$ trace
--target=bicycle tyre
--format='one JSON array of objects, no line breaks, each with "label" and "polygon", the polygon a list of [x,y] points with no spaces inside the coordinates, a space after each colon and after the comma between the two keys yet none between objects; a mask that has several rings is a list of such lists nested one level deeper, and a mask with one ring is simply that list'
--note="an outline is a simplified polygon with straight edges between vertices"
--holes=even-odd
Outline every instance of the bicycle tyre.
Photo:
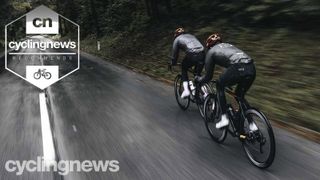
[{"label": "bicycle tyre", "polygon": [[37,80],[41,78],[41,74],[37,72],[35,72],[33,76],[34,76],[34,79],[38,79]]},{"label": "bicycle tyre", "polygon": [[[215,124],[220,120],[214,117],[217,117],[216,114],[216,113],[220,113],[219,108],[217,105],[216,98],[215,94],[209,94],[206,98],[204,104],[205,125],[210,136],[215,142],[219,143],[223,143],[227,136],[227,130],[228,126],[220,129],[216,129]],[[213,105],[213,103],[215,104],[214,107],[215,107],[214,110],[212,109]],[[220,116],[220,115],[218,116],[219,118]]]},{"label": "bicycle tyre", "polygon": [[[181,96],[183,90],[182,83],[183,83],[181,79],[181,75],[177,75],[175,79],[174,84],[175,97],[177,102],[179,106],[182,110],[185,110],[189,107],[190,103],[190,97],[185,98],[187,99],[182,99]],[[180,101],[185,101],[184,103]]]},{"label": "bicycle tyre", "polygon": [[[249,149],[249,148],[247,145],[248,141],[246,139],[242,144],[246,155],[252,164],[261,169],[268,168],[273,162],[274,161],[276,148],[274,135],[272,127],[269,121],[264,114],[257,109],[253,108],[249,108],[245,113],[246,118],[245,122],[246,121],[250,114],[254,115],[262,120],[261,122],[265,124],[267,128],[267,131],[269,139],[270,145],[269,150],[269,154],[266,160],[260,161],[256,159],[256,158]],[[259,132],[261,132],[261,131],[258,125]]]},{"label": "bicycle tyre", "polygon": [[52,77],[51,73],[47,72],[46,72],[44,77],[46,77],[44,78],[48,80],[51,79],[51,75]]},{"label": "bicycle tyre", "polygon": [[202,91],[201,87],[204,86],[205,86],[208,92],[207,93],[209,94],[214,92],[212,91],[210,86],[206,83],[205,84],[198,88],[201,88],[198,90],[198,94],[196,96],[199,98],[200,102],[197,102],[197,106],[200,114],[202,118],[206,119],[205,118],[204,109],[204,104],[205,98],[203,98],[204,94]]}]

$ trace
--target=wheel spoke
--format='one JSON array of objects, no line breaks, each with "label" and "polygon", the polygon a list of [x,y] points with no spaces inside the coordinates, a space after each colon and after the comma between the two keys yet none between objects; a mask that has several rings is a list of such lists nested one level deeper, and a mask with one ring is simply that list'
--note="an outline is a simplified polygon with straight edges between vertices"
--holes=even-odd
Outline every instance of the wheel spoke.
[{"label": "wheel spoke", "polygon": [[174,87],[175,94],[176,100],[178,104],[181,109],[186,110],[188,107],[190,103],[190,98],[183,99],[182,100],[181,95],[183,91],[181,77],[181,75],[178,75],[175,80]]}]

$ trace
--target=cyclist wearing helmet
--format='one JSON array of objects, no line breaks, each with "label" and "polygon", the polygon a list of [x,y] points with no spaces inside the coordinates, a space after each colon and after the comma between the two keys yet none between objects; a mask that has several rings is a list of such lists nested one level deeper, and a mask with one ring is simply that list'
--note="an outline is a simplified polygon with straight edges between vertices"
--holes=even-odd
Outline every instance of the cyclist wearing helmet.
[{"label": "cyclist wearing helmet", "polygon": [[179,28],[175,30],[174,37],[175,39],[173,43],[172,58],[171,63],[172,65],[176,65],[179,55],[179,51],[181,50],[185,52],[185,56],[181,64],[182,66],[182,76],[181,78],[183,82],[184,91],[181,95],[181,98],[185,98],[189,96],[190,94],[189,88],[188,85],[188,69],[193,66],[196,66],[196,75],[200,76],[204,65],[204,61],[205,55],[204,48],[203,46],[196,37],[190,34],[185,33],[185,31],[183,28]]},{"label": "cyclist wearing helmet", "polygon": [[[238,97],[243,97],[248,90],[252,84],[255,78],[256,74],[255,66],[253,62],[253,59],[241,50],[232,45],[228,43],[223,43],[220,34],[214,33],[207,38],[206,44],[208,51],[206,55],[205,62],[206,75],[205,75],[200,78],[196,78],[196,82],[204,83],[208,82],[212,79],[214,71],[215,65],[218,65],[226,68],[217,81],[217,91],[218,99],[220,103],[222,113],[221,120],[216,124],[216,128],[221,128],[229,125],[229,120],[226,114],[227,108],[225,93],[225,87],[231,86],[237,84],[236,93]],[[249,125],[251,131],[257,129],[256,125],[253,123]]]}]

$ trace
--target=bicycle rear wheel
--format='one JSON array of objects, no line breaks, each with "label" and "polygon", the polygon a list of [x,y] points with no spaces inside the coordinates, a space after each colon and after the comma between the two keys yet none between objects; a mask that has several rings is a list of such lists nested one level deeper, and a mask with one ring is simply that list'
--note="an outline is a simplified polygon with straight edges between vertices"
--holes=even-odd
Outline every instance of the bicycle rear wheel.
[{"label": "bicycle rear wheel", "polygon": [[[247,135],[246,139],[242,143],[246,154],[249,159],[251,163],[260,168],[265,168],[269,167],[272,163],[274,159],[275,155],[275,140],[273,131],[270,123],[263,113],[255,109],[248,109],[245,113],[246,117],[244,123],[244,131]],[[249,128],[249,123],[254,122],[258,128],[258,130],[252,132]]]},{"label": "bicycle rear wheel", "polygon": [[217,129],[215,126],[217,122],[218,122],[221,115],[221,111],[219,109],[218,104],[216,100],[216,96],[213,94],[209,94],[206,98],[204,105],[204,109],[205,123],[206,128],[209,134],[214,141],[218,143],[222,143],[226,139],[227,133],[227,128],[229,127],[220,128],[222,129]]},{"label": "bicycle rear wheel", "polygon": [[52,77],[51,73],[47,72],[44,74],[45,79],[51,79],[51,75]]},{"label": "bicycle rear wheel", "polygon": [[182,110],[186,110],[189,106],[190,102],[190,97],[188,97],[184,99],[181,98],[181,95],[183,91],[183,83],[181,79],[181,75],[177,75],[175,79],[174,85],[175,97],[177,102],[179,106]]}]

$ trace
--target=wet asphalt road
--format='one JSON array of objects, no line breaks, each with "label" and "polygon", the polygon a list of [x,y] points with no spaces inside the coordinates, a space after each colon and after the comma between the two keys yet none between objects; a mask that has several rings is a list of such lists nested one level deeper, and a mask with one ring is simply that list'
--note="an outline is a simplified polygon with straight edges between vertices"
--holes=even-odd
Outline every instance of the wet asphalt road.
[{"label": "wet asphalt road", "polygon": [[[56,143],[55,148],[61,160],[118,160],[120,164],[120,171],[116,173],[106,172],[92,173],[74,172],[62,177],[56,176],[51,173],[31,173],[25,172],[20,176],[7,172],[4,167],[7,160],[35,160],[37,156],[42,156],[42,147],[41,126],[38,95],[40,90],[10,73],[1,69],[0,80],[0,143],[0,179],[73,179],[77,180],[92,179],[188,179],[320,179],[320,144],[298,137],[282,129],[274,128],[277,147],[276,157],[272,166],[266,170],[261,170],[251,165],[247,159],[239,141],[229,136],[224,144],[220,145],[213,142],[208,135],[203,122],[195,106],[191,106],[188,111],[181,111],[175,101],[172,86],[154,80],[90,55],[82,53],[80,70],[48,88],[48,95],[50,102],[51,121]],[[1,58],[2,63],[5,58]]]}]

